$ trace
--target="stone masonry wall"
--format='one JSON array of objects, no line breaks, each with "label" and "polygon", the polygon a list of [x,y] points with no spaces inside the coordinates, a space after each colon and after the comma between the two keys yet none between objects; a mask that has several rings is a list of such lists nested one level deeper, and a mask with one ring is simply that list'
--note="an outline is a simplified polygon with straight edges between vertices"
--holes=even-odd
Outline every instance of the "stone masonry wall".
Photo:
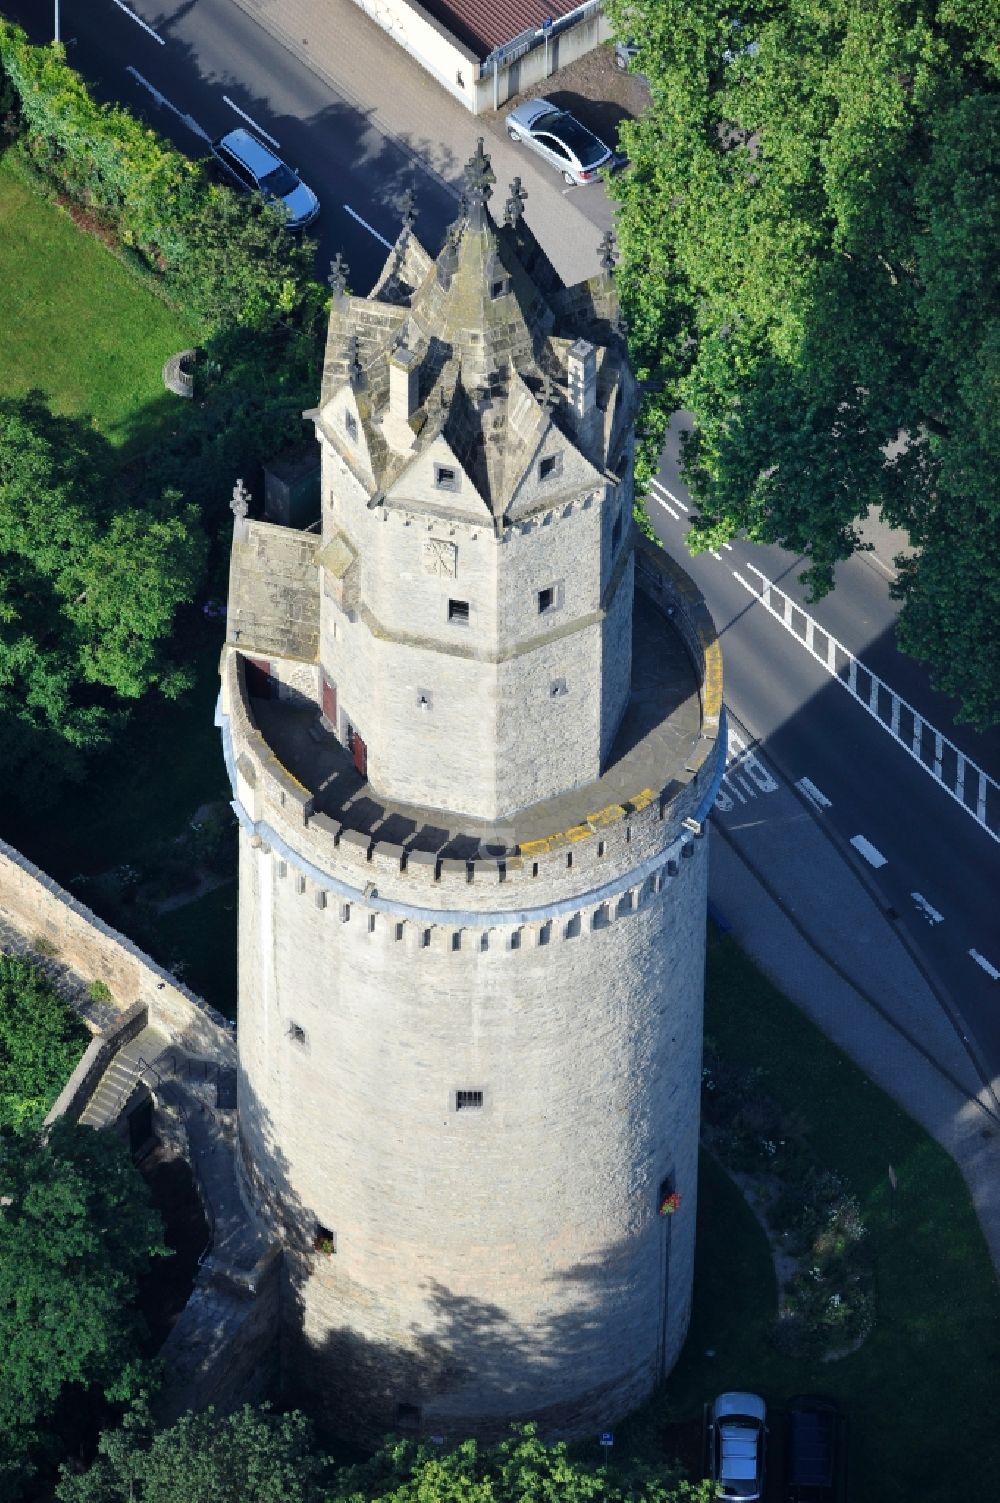
[{"label": "stone masonry wall", "polygon": [[148,1007],[149,1022],[161,1028],[172,1041],[192,1054],[231,1059],[235,1053],[228,1022],[122,934],[112,928],[14,848],[0,840],[0,915],[30,943],[39,938],[52,947],[61,959],[83,977],[104,982],[122,1014],[138,1002]]}]

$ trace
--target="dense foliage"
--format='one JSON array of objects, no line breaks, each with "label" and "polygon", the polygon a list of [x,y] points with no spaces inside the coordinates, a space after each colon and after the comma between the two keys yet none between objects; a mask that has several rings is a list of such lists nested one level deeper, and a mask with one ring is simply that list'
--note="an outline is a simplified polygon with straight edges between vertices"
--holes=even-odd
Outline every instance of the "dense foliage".
[{"label": "dense foliage", "polygon": [[32,164],[57,191],[81,209],[143,268],[157,276],[175,297],[213,329],[236,324],[261,330],[321,299],[323,291],[310,280],[312,246],[288,234],[281,211],[252,196],[240,196],[210,178],[203,169],[122,108],[96,104],[79,74],[66,64],[63,47],[32,47],[21,29],[0,18],[0,86],[4,78],[24,148]]},{"label": "dense foliage", "polygon": [[614,1474],[571,1459],[564,1444],[545,1444],[529,1426],[489,1448],[470,1441],[451,1447],[391,1441],[365,1465],[335,1471],[330,1459],[315,1451],[307,1422],[299,1412],[280,1416],[248,1407],[234,1415],[219,1417],[210,1409],[199,1415],[187,1415],[170,1429],[155,1435],[141,1409],[121,1429],[103,1436],[95,1464],[82,1475],[65,1468],[56,1493],[60,1503],[377,1503],[580,1503],[693,1503],[710,1495],[706,1488],[680,1482],[665,1469],[617,1469]]},{"label": "dense foliage", "polygon": [[740,531],[757,542],[779,542],[806,557],[809,584],[818,595],[832,586],[835,564],[859,546],[858,519],[878,505],[889,522],[908,529],[917,555],[901,569],[899,643],[931,664],[938,686],[961,698],[963,717],[983,727],[1000,717],[1000,583],[995,538],[1000,509],[996,477],[1000,459],[1000,62],[992,13],[974,0],[786,0],[735,7],[716,0],[607,0],[615,26],[641,43],[636,65],[650,80],[652,104],[641,119],[622,128],[632,169],[611,183],[620,204],[620,284],[637,369],[645,384],[643,463],[655,465],[671,412],[687,408],[696,420],[684,453],[686,477],[701,509],[690,537],[697,548],[715,547]]},{"label": "dense foliage", "polygon": [[82,1055],[89,1036],[81,1020],[57,994],[41,971],[19,957],[0,954],[0,1130],[13,1127],[38,1127]]},{"label": "dense foliage", "polygon": [[179,606],[193,599],[204,572],[207,545],[196,508],[181,503],[175,490],[164,490],[142,505],[122,505],[114,495],[109,445],[80,420],[54,417],[35,393],[23,399],[0,399],[0,752],[8,779],[35,789],[50,772],[70,770],[80,751],[106,743],[119,720],[122,701],[134,700],[154,687],[171,699],[189,682],[189,672],[170,657],[169,634]]},{"label": "dense foliage", "polygon": [[17,1480],[29,1459],[47,1445],[58,1408],[73,1394],[74,1408],[86,1402],[95,1390],[110,1399],[128,1399],[136,1386],[142,1325],[135,1308],[137,1282],[153,1255],[162,1252],[160,1218],[151,1210],[146,1189],[119,1140],[60,1119],[45,1136],[8,1132],[0,1138],[0,1427],[0,1495],[13,1496]]}]

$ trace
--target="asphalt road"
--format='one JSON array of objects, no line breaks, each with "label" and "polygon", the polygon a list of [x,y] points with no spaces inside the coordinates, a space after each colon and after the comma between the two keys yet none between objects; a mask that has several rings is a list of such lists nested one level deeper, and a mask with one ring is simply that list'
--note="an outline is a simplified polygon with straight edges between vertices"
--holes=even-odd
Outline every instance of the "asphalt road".
[{"label": "asphalt road", "polygon": [[[759,588],[758,570],[790,595],[976,764],[995,774],[1000,764],[1000,736],[984,738],[953,724],[952,702],[931,690],[924,669],[895,650],[892,630],[897,608],[888,598],[886,572],[868,555],[839,566],[835,593],[811,607],[796,580],[802,563],[781,550],[737,543],[719,554],[691,559],[682,541],[693,502],[677,476],[676,444],[669,443],[651,512],[666,549],[687,567],[703,591],[723,639],[727,702],[737,717],[734,766],[721,794],[717,818],[752,857],[753,830],[768,818],[769,783],[788,784],[828,834],[833,848],[863,873],[878,901],[898,926],[989,1074],[1000,1074],[1000,928],[997,924],[998,845],[750,593],[738,577]],[[325,209],[317,227],[321,269],[337,249],[345,252],[356,292],[370,288],[397,229],[399,201],[406,186],[418,188],[420,239],[435,251],[456,211],[456,193],[406,143],[379,130],[356,97],[340,94],[255,24],[232,0],[188,0],[165,14],[154,0],[135,0],[133,10],[157,26],[157,42],[114,0],[62,0],[62,34],[72,60],[102,98],[122,100],[192,155],[204,155],[208,139],[241,122],[237,108],[278,142],[280,153],[318,193]],[[3,0],[2,8],[40,42],[51,36],[52,7],[43,0]],[[533,207],[548,225],[559,222],[561,183],[535,175]],[[601,189],[586,189],[572,202],[597,229],[610,222],[610,207]],[[495,155],[507,147],[501,131]],[[457,108],[442,95],[442,110]]]},{"label": "asphalt road", "polygon": [[[682,542],[695,504],[678,476],[676,436],[671,437],[649,508],[665,549],[689,570],[706,597],[722,640],[726,699],[739,718],[731,754],[734,766],[721,791],[716,817],[753,859],[753,830],[768,817],[769,782],[792,786],[844,858],[859,871],[968,1035],[982,1065],[994,1077],[1000,1070],[1000,981],[982,963],[1000,972],[1000,927],[997,923],[997,895],[1000,890],[1000,846],[953,797],[748,591],[740,579],[760,586],[752,567],[776,583],[978,765],[995,774],[1000,758],[1000,739],[953,724],[954,703],[931,689],[923,667],[894,648],[893,627],[899,607],[888,598],[887,573],[871,555],[857,556],[838,567],[835,592],[812,605],[797,580],[805,562],[779,549],[738,541],[718,555],[691,556]],[[756,765],[741,773],[739,763],[757,752]]]}]

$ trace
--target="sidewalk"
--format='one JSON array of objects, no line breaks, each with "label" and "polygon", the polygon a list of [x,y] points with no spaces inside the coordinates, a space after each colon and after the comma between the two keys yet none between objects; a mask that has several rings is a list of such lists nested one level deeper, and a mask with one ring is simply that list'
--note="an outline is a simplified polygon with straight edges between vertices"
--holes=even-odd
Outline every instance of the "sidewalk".
[{"label": "sidewalk", "polygon": [[[995,1267],[1000,1274],[1000,1125],[993,1096],[984,1086],[929,986],[920,976],[903,944],[846,864],[824,842],[818,831],[805,859],[813,874],[807,890],[833,889],[826,923],[816,904],[802,904],[804,888],[793,867],[777,872],[772,862],[762,873],[755,858],[713,823],[710,878],[711,900],[747,953],[806,1015],[942,1145],[955,1161],[967,1184]],[[843,924],[850,924],[860,953],[877,956],[877,975],[853,979],[831,959],[843,953]]]}]

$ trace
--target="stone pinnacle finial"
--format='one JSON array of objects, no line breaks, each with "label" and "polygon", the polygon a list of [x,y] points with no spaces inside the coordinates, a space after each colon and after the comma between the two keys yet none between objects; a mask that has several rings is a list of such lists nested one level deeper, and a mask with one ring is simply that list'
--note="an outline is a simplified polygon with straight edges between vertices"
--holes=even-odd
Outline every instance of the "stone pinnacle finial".
[{"label": "stone pinnacle finial", "polygon": [[241,477],[237,481],[232,494],[230,505],[234,518],[234,542],[246,542],[248,535],[247,518],[251,496]]},{"label": "stone pinnacle finial", "polygon": [[333,290],[335,296],[341,296],[347,287],[349,278],[349,265],[338,250],[334,259],[330,264],[330,273],[328,279],[329,284]]},{"label": "stone pinnacle finial", "polygon": [[511,226],[516,227],[523,215],[527,194],[519,176],[515,176],[510,185],[510,196],[505,203],[505,222]]},{"label": "stone pinnacle finial", "polygon": [[615,267],[614,238],[611,231],[607,230],[602,238],[598,248],[601,258],[600,262],[602,269],[606,275],[610,276]]},{"label": "stone pinnacle finial", "polygon": [[543,411],[550,417],[553,411],[558,404],[558,395],[551,374],[546,372],[543,379],[542,389],[539,401]]},{"label": "stone pinnacle finial", "polygon": [[411,231],[417,217],[416,200],[416,195],[412,187],[406,189],[403,195],[401,206],[402,216],[402,227],[405,232]]},{"label": "stone pinnacle finial", "polygon": [[487,202],[492,193],[492,185],[496,180],[489,158],[484,149],[484,138],[480,136],[477,141],[476,151],[464,169],[467,204],[466,216],[472,229],[482,229],[484,222]]},{"label": "stone pinnacle finial", "polygon": [[249,510],[250,494],[241,477],[237,481],[233,491],[230,506],[235,518],[239,521],[246,519]]}]

